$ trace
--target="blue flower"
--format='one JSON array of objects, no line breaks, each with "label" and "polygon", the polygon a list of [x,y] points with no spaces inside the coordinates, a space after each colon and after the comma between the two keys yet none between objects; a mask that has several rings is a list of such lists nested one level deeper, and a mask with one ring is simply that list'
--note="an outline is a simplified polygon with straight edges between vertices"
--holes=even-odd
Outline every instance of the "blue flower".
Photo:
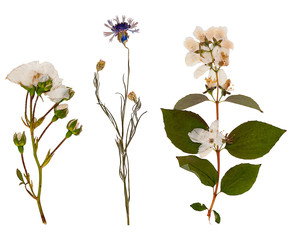
[{"label": "blue flower", "polygon": [[[109,36],[113,35],[110,39],[109,41],[112,41],[114,37],[117,37],[119,41],[120,42],[124,44],[125,43],[126,43],[129,37],[127,30],[133,33],[135,32],[139,32],[139,29],[136,28],[138,23],[139,22],[134,22],[133,19],[129,18],[128,18],[126,22],[126,17],[124,16],[122,16],[122,20],[120,21],[117,15],[116,17],[113,21],[109,20],[107,22],[109,23],[104,25],[109,28],[112,31],[110,32],[104,32],[104,36]],[[115,21],[115,24],[112,22]]]}]

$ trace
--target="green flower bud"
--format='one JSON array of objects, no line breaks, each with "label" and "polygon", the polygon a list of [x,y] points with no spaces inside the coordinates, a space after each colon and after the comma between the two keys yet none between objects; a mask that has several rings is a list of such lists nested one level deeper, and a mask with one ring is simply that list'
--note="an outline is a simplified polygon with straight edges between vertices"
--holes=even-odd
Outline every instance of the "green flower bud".
[{"label": "green flower bud", "polygon": [[38,86],[36,90],[36,91],[39,97],[42,93],[50,91],[52,87],[52,82],[51,78],[47,75],[41,75],[39,78],[38,82]]},{"label": "green flower bud", "polygon": [[82,129],[82,124],[79,128],[79,124],[77,119],[72,119],[74,120],[70,120],[67,125],[67,126],[68,132],[69,130],[72,134],[76,135],[79,135],[81,133]]},{"label": "green flower bud", "polygon": [[26,143],[26,139],[25,132],[22,133],[18,132],[20,133],[15,133],[13,137],[14,144],[18,147],[23,147]]},{"label": "green flower bud", "polygon": [[57,106],[56,106],[54,110],[55,116],[54,115],[52,122],[54,119],[54,117],[58,117],[57,118],[56,120],[60,118],[61,119],[65,118],[68,114],[69,110],[68,112],[68,104],[61,104]]}]

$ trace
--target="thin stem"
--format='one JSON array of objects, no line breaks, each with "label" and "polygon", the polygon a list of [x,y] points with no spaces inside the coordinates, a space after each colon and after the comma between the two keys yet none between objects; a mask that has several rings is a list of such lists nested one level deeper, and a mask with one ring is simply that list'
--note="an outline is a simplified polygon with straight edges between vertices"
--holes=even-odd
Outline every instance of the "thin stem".
[{"label": "thin stem", "polygon": [[35,116],[36,105],[39,98],[39,96],[37,96],[37,97],[34,104],[33,111],[33,120]]},{"label": "thin stem", "polygon": [[36,141],[34,135],[34,113],[36,104],[35,103],[34,110],[33,112],[32,105],[32,101],[34,96],[31,96],[30,99],[30,121],[31,123],[30,128],[32,145],[33,149],[33,153],[37,166],[39,173],[39,181],[37,197],[36,198],[39,210],[42,220],[43,223],[46,224],[46,220],[43,212],[41,203],[40,198],[41,198],[42,182],[42,169],[39,162],[37,155],[37,150]]},{"label": "thin stem", "polygon": [[52,157],[53,155],[60,146],[64,143],[67,138],[65,137],[58,145],[53,151],[51,154]]},{"label": "thin stem", "polygon": [[32,186],[30,182],[30,178],[27,170],[26,167],[24,160],[24,157],[22,152],[21,154],[22,163],[24,168],[24,169],[27,180],[31,190],[31,193],[26,187],[26,183],[25,186],[26,191],[30,194],[29,195],[35,199],[36,199],[36,197],[33,190]]},{"label": "thin stem", "polygon": [[48,112],[43,116],[41,117],[44,118],[54,109],[54,108],[60,104],[60,102],[56,103],[48,110]]},{"label": "thin stem", "polygon": [[38,137],[38,142],[39,142],[44,134],[53,122],[51,121],[43,131],[39,138]]}]

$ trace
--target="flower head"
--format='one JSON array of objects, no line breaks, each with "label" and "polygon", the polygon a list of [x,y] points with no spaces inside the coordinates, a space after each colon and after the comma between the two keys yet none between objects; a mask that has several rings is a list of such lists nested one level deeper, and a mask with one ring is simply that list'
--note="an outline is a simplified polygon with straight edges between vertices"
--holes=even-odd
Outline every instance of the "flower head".
[{"label": "flower head", "polygon": [[213,148],[213,147],[220,146],[225,143],[224,142],[225,138],[223,134],[218,131],[219,123],[218,119],[211,124],[211,125],[208,131],[200,128],[195,128],[192,132],[188,133],[189,138],[190,136],[191,141],[201,144],[198,151],[200,157],[204,157],[209,153],[210,153]]},{"label": "flower head", "polygon": [[134,102],[137,102],[137,97],[135,93],[135,91],[134,93],[133,91],[128,94],[128,99]]},{"label": "flower head", "polygon": [[[104,36],[109,36],[113,35],[110,39],[111,42],[115,36],[116,37],[117,37],[119,42],[123,43],[123,44],[127,42],[129,37],[128,32],[129,31],[133,33],[135,32],[139,32],[139,29],[136,28],[138,23],[139,22],[134,22],[133,19],[129,18],[128,18],[126,22],[126,17],[124,16],[122,16],[122,20],[120,21],[119,17],[117,15],[116,18],[112,20],[108,20],[107,23],[109,23],[104,25],[109,28],[112,31],[108,32],[104,32]],[[115,24],[112,22],[115,21]]]},{"label": "flower head", "polygon": [[96,68],[97,72],[101,71],[101,69],[102,71],[105,66],[105,61],[101,60],[100,59],[96,66]]}]

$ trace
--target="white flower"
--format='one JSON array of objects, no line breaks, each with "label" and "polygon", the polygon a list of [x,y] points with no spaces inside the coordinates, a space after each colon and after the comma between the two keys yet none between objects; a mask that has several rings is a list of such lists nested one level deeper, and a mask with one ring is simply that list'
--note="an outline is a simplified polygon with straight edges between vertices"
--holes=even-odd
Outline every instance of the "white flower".
[{"label": "white flower", "polygon": [[59,87],[52,89],[48,92],[44,93],[50,98],[50,100],[56,103],[62,100],[63,99],[69,99],[69,88],[65,87],[67,86],[61,85]]},{"label": "white flower", "polygon": [[53,88],[55,84],[56,85],[60,84],[62,80],[58,77],[58,73],[57,72],[52,64],[47,62],[41,63],[37,62],[39,61],[36,61],[21,65],[12,70],[7,76],[6,78],[12,82],[28,87],[37,86],[38,82],[40,81],[44,81],[44,79],[46,79],[51,78],[53,82]]},{"label": "white flower", "polygon": [[188,133],[188,135],[193,142],[201,144],[199,148],[198,152],[201,158],[205,157],[206,155],[210,153],[214,146],[215,147],[220,147],[224,142],[223,140],[225,139],[224,135],[218,131],[219,125],[219,121],[217,120],[210,125],[209,131],[199,128],[195,128],[192,132]]},{"label": "white flower", "polygon": [[210,27],[206,32],[206,37],[210,42],[212,40],[215,35],[216,29],[216,27]]},{"label": "white flower", "polygon": [[222,40],[226,40],[227,38],[227,28],[225,27],[217,27],[215,31],[214,36],[215,37],[217,41]]},{"label": "white flower", "polygon": [[[226,83],[227,79],[228,79],[226,74],[224,70],[222,69],[221,69],[217,72],[218,78],[219,86],[222,86],[222,88],[225,83]],[[217,82],[216,75],[216,73],[211,69],[209,72],[209,79],[213,81]]]},{"label": "white flower", "polygon": [[206,65],[200,65],[202,66],[198,67],[194,73],[194,77],[197,78],[199,78],[201,76],[210,69],[210,67]]},{"label": "white flower", "polygon": [[197,26],[194,31],[193,34],[200,42],[204,42],[205,38],[205,32],[201,27]]},{"label": "white flower", "polygon": [[185,58],[185,61],[188,67],[189,66],[193,66],[199,63],[200,63],[200,55],[192,52],[191,52],[187,53],[187,54]]},{"label": "white flower", "polygon": [[190,51],[194,52],[199,49],[199,43],[196,41],[191,37],[187,37],[184,42],[184,46]]}]

